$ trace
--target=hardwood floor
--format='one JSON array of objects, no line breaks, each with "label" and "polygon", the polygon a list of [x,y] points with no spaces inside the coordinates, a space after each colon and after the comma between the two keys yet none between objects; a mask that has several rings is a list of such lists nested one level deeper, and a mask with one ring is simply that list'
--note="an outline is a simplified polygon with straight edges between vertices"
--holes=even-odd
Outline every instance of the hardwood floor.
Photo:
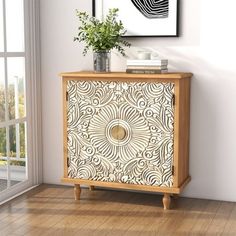
[{"label": "hardwood floor", "polygon": [[173,205],[173,209],[164,211],[162,204],[162,196],[149,194],[124,192],[120,191],[100,190],[89,191],[88,189],[82,189],[81,196],[81,200],[77,201],[73,200],[73,188],[50,185],[41,185],[35,189],[11,201],[0,207],[0,236],[17,236],[21,235],[44,236],[71,236],[69,235],[88,236],[94,235],[101,236],[129,236],[184,235],[208,235],[212,236],[219,235],[236,236],[236,203],[185,198],[179,198],[172,201]]}]

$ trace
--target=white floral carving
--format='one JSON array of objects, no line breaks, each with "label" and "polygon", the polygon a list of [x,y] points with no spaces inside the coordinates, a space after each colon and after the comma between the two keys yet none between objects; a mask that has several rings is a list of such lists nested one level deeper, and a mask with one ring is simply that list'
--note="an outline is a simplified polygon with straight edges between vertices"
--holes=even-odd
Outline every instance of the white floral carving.
[{"label": "white floral carving", "polygon": [[[69,95],[67,123],[68,127],[68,139],[69,177],[76,178],[125,183],[164,186],[172,186],[173,180],[171,170],[173,159],[173,132],[174,112],[172,103],[174,88],[174,84],[170,83],[151,83],[139,82],[135,83],[92,81],[68,81],[68,86],[67,90]],[[123,139],[119,140],[114,139],[111,134],[112,128],[118,125],[125,130],[126,135]]]}]

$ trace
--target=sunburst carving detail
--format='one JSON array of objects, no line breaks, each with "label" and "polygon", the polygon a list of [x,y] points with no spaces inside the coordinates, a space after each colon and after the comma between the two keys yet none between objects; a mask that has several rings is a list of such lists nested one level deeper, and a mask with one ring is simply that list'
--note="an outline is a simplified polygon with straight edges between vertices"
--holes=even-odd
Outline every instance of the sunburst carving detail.
[{"label": "sunburst carving detail", "polygon": [[68,154],[69,162],[68,173],[68,177],[103,181],[162,186],[172,186],[173,180],[171,170],[173,159],[173,130],[174,114],[172,101],[174,90],[174,84],[170,83],[149,83],[141,82],[135,83],[92,81],[68,81],[67,91],[69,95],[67,119],[68,131]]}]

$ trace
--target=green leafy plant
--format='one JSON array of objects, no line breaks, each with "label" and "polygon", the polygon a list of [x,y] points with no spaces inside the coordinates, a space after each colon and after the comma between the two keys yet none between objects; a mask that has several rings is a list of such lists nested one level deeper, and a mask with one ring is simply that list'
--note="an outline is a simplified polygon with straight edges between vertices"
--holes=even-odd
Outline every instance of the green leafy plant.
[{"label": "green leafy plant", "polygon": [[80,25],[78,29],[79,31],[77,37],[74,37],[74,41],[85,42],[85,47],[83,51],[83,55],[87,55],[86,54],[90,47],[95,52],[104,51],[108,51],[114,48],[124,56],[125,56],[125,51],[124,46],[129,47],[131,44],[123,39],[122,38],[126,31],[121,21],[117,21],[118,11],[117,7],[112,9],[109,9],[109,13],[104,20],[99,20],[95,17],[91,17],[85,12],[81,12],[77,10],[77,15],[79,19]]}]

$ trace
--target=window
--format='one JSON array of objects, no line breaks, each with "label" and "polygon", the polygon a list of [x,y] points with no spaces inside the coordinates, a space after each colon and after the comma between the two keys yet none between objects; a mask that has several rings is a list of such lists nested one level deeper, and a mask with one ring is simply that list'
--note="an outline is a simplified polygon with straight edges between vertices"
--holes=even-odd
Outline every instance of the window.
[{"label": "window", "polygon": [[27,179],[27,154],[26,145],[27,141],[26,134],[27,123],[25,95],[25,58],[24,35],[24,4],[23,0],[1,0],[0,7],[1,25],[2,37],[0,43],[1,54],[0,63],[0,143],[0,192],[18,183]]},{"label": "window", "polygon": [[[38,145],[32,144],[35,143],[34,137],[37,136],[34,126],[37,126],[37,120],[32,121],[32,117],[37,117],[32,108],[38,105],[36,100],[31,97],[31,93],[37,95],[37,91],[35,90],[36,80],[34,76],[34,71],[36,67],[30,61],[35,61],[36,55],[29,51],[36,51],[28,45],[38,45],[31,40],[35,40],[35,26],[36,0],[0,0],[0,203],[2,200],[3,193],[8,192],[15,188],[18,192],[33,185],[33,166],[32,161]],[[30,54],[31,60],[28,59]],[[31,127],[30,131],[27,127]]]}]

